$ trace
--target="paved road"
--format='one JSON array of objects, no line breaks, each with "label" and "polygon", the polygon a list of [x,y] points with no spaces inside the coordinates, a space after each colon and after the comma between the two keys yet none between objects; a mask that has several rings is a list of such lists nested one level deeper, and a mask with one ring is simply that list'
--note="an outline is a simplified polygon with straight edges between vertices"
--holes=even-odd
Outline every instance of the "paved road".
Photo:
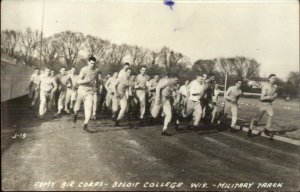
[{"label": "paved road", "polygon": [[[2,128],[2,190],[9,190],[125,190],[129,191],[136,190],[186,190],[235,190],[244,190],[253,183],[250,190],[262,190],[299,191],[300,187],[299,182],[300,178],[299,173],[299,147],[289,144],[258,137],[248,138],[245,132],[233,133],[228,131],[206,130],[188,131],[182,126],[182,131],[176,132],[171,125],[170,132],[174,134],[168,137],[160,136],[161,126],[128,127],[128,126],[114,127],[109,119],[103,119],[91,122],[91,127],[100,132],[92,134],[85,132],[81,129],[83,117],[79,117],[79,121],[73,125],[71,116],[65,116],[60,119],[52,119],[50,113],[46,120],[40,120],[33,117],[35,112],[15,103],[9,112],[16,116],[12,122],[15,126],[18,134],[26,133],[26,137],[13,139],[15,131],[7,125],[6,129]],[[273,183],[274,188],[258,188],[259,183]],[[191,188],[191,183],[201,183],[203,188]],[[120,187],[115,187],[115,182],[119,182]],[[233,185],[236,183],[244,183],[244,185]],[[6,115],[2,114],[2,118]]]}]

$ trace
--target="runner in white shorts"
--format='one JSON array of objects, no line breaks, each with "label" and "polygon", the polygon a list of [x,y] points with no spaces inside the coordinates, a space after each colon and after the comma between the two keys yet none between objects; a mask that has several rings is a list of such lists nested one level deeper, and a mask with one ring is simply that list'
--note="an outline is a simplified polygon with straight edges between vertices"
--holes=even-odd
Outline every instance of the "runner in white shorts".
[{"label": "runner in white shorts", "polygon": [[248,136],[251,136],[252,130],[253,129],[255,129],[255,127],[257,124],[262,118],[265,113],[266,112],[268,116],[267,123],[266,127],[262,130],[266,135],[270,135],[273,136],[273,131],[274,131],[271,127],[272,121],[273,115],[274,117],[273,107],[272,103],[277,96],[277,85],[275,85],[276,77],[276,75],[274,74],[270,74],[269,77],[269,81],[266,85],[262,87],[261,98],[260,97],[261,103],[259,109],[259,111],[253,119],[252,119],[249,131],[248,132]]},{"label": "runner in white shorts", "polygon": [[235,131],[235,128],[238,116],[238,108],[239,110],[238,101],[239,99],[242,94],[242,90],[240,88],[242,84],[242,81],[238,80],[235,85],[228,88],[224,95],[225,101],[224,118],[226,118],[227,114],[231,112],[232,119],[230,128],[231,127],[230,131],[233,132]]},{"label": "runner in white shorts", "polygon": [[157,118],[161,110],[162,109],[165,116],[164,121],[164,125],[161,134],[165,136],[170,136],[170,135],[167,131],[168,125],[171,121],[172,117],[172,107],[170,101],[171,95],[172,97],[172,92],[173,86],[177,83],[178,79],[177,77],[171,77],[171,75],[166,73],[165,77],[160,80],[156,88],[156,95],[154,105],[151,111],[151,114],[153,118]]},{"label": "runner in white shorts", "polygon": [[54,78],[52,77],[51,76],[51,72],[49,68],[46,68],[44,73],[40,78],[40,82],[38,88],[40,92],[40,101],[39,112],[39,116],[40,118],[44,118],[44,116],[47,110],[48,106],[48,104],[54,96],[55,92],[57,88],[57,84]]},{"label": "runner in white shorts", "polygon": [[84,112],[85,118],[83,128],[84,131],[91,132],[95,132],[88,129],[88,124],[90,120],[92,114],[92,110],[94,98],[94,94],[96,91],[96,87],[98,86],[99,82],[98,76],[99,70],[95,65],[96,61],[95,57],[91,56],[88,60],[88,65],[82,68],[80,72],[78,77],[77,84],[79,85],[78,89],[78,93],[76,101],[74,108],[74,124],[77,120],[78,113],[79,111],[82,103],[84,103]]},{"label": "runner in white shorts", "polygon": [[130,87],[130,80],[129,78],[131,73],[131,69],[127,67],[126,72],[126,77],[124,77],[120,79],[118,79],[114,86],[114,94],[112,104],[112,109],[114,113],[118,113],[116,112],[120,109],[118,116],[115,122],[115,126],[119,126],[119,123],[123,118],[127,109],[128,93],[131,92]]},{"label": "runner in white shorts", "polygon": [[35,72],[31,75],[29,86],[29,98],[32,99],[31,107],[33,107],[38,99],[39,98],[39,94],[38,87],[40,79],[40,72],[39,68],[35,68]]}]

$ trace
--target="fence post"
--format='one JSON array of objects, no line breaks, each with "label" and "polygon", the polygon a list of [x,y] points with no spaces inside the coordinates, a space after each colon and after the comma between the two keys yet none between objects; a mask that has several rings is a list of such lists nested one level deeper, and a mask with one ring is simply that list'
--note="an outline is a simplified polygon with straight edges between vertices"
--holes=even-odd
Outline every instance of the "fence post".
[{"label": "fence post", "polygon": [[226,72],[225,76],[224,89],[224,94],[226,92],[227,88],[227,79],[228,77]]}]

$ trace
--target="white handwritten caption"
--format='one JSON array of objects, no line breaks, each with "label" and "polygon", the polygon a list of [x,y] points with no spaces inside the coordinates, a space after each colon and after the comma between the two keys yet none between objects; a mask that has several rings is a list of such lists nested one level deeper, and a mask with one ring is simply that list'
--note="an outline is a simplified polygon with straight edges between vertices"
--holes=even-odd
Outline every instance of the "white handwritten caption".
[{"label": "white handwritten caption", "polygon": [[18,139],[16,138],[25,139],[26,137],[26,133],[18,133],[20,134],[16,133],[12,136],[12,139]]},{"label": "white handwritten caption", "polygon": [[71,181],[56,182],[50,181],[38,181],[33,184],[34,189],[47,189],[58,188],[62,190],[73,188],[99,188],[103,187],[118,188],[118,189],[123,188],[161,188],[180,189],[180,188],[189,186],[192,189],[197,189],[201,188],[204,189],[208,188],[223,189],[244,189],[259,188],[263,189],[278,188],[282,188],[284,183],[226,183],[222,182],[218,183],[213,183],[209,184],[205,182],[194,183],[190,183],[186,186],[183,182],[142,182],[144,183],[138,182],[115,182],[109,183],[102,181],[83,181],[77,182],[73,180]]}]

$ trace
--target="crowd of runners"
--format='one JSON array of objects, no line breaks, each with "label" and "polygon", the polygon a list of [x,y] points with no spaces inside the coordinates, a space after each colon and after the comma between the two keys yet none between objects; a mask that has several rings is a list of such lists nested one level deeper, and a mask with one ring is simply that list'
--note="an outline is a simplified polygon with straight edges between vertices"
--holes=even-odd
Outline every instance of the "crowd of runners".
[{"label": "crowd of runners", "polygon": [[[191,82],[187,79],[181,87],[178,82],[178,75],[167,73],[162,76],[154,75],[152,79],[147,74],[147,66],[142,66],[138,75],[133,74],[129,63],[125,63],[120,71],[103,77],[98,67],[96,67],[96,58],[92,56],[87,59],[87,65],[81,69],[77,76],[75,67],[68,69],[65,67],[60,67],[60,73],[55,75],[54,71],[47,67],[42,71],[36,67],[34,74],[31,76],[29,88],[29,95],[32,100],[31,107],[35,106],[40,100],[38,116],[43,119],[48,109],[55,107],[57,112],[54,116],[58,118],[65,114],[73,114],[73,123],[77,122],[78,114],[82,104],[84,107],[84,120],[83,129],[88,132],[94,132],[88,128],[89,120],[97,120],[97,114],[101,111],[110,114],[115,126],[119,126],[120,122],[125,118],[139,120],[140,124],[145,123],[150,124],[159,122],[158,119],[164,118],[163,126],[161,134],[166,136],[170,135],[167,131],[169,123],[175,121],[175,129],[178,130],[178,126],[186,119],[190,119],[187,129],[196,129],[201,120],[210,125],[223,123],[226,118],[227,114],[231,114],[231,119],[230,130],[234,132],[237,121],[239,108],[238,100],[243,93],[241,89],[242,80],[237,80],[234,85],[224,91],[224,108],[218,110],[218,102],[221,91],[213,73],[207,74],[198,74]],[[276,75],[270,74],[268,83],[262,87],[261,102],[258,112],[252,120],[248,134],[249,136],[266,111],[268,118],[267,123],[262,131],[272,136],[273,132],[271,126],[273,111],[272,103],[277,96],[277,86],[275,85]]]}]

